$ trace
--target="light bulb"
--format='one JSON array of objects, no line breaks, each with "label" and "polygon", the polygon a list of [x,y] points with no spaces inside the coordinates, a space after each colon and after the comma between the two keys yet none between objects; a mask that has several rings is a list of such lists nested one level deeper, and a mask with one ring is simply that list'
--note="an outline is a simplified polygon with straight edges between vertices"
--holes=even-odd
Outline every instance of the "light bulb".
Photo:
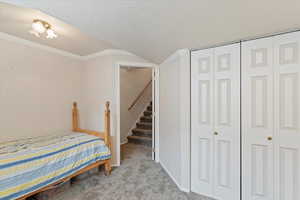
[{"label": "light bulb", "polygon": [[46,33],[47,31],[47,38],[52,39],[57,37],[57,33],[56,35],[55,32],[51,29],[47,29]]},{"label": "light bulb", "polygon": [[40,34],[45,32],[46,30],[46,29],[43,23],[39,21],[36,21],[32,23],[32,29],[38,33],[40,33]]}]

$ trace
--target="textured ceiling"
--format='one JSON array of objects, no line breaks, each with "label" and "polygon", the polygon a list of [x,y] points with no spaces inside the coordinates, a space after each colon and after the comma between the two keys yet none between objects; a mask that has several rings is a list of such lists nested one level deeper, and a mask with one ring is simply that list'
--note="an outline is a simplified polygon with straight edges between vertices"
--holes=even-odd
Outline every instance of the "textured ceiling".
[{"label": "textured ceiling", "polygon": [[282,31],[293,28],[300,28],[300,0],[188,0],[85,0],[4,0],[7,2],[31,8],[38,9],[61,20],[102,41],[106,41],[116,47],[129,51],[154,62],[159,63],[176,50],[182,48],[194,48],[221,43],[253,36],[275,32]]},{"label": "textured ceiling", "polygon": [[[88,36],[72,26],[65,23],[55,18],[45,14],[39,11],[27,8],[20,7],[9,4],[4,3],[0,3],[0,31],[12,35],[28,40],[32,41],[52,47],[66,51],[74,54],[82,56],[113,48],[113,46],[107,42],[97,40],[97,39]],[[45,20],[50,23],[55,31],[58,35],[58,38],[52,40],[48,39],[44,36],[38,38],[31,34],[30,33],[32,20],[37,18]]]}]

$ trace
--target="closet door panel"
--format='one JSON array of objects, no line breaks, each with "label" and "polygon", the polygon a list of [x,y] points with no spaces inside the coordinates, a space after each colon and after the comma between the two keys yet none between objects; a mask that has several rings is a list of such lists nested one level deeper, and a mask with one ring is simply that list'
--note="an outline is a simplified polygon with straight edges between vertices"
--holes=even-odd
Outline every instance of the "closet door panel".
[{"label": "closet door panel", "polygon": [[274,140],[275,150],[275,200],[296,200],[300,199],[300,143],[300,115],[299,117],[300,109],[300,62],[300,32],[296,32],[294,33],[286,34],[274,37],[275,64],[274,69],[275,79],[274,77],[275,99],[275,136]]},{"label": "closet door panel", "polygon": [[214,144],[215,149],[214,154],[214,197],[220,200],[240,200],[240,43],[226,46],[215,48],[214,61],[215,65],[214,86],[214,120],[215,124]]},{"label": "closet door panel", "polygon": [[209,196],[213,196],[213,151],[214,147],[213,138],[213,89],[213,76],[214,70],[213,49],[208,49],[195,52],[192,53],[191,66],[191,84],[192,94],[191,92],[192,100],[192,121],[191,150],[191,170],[192,174],[191,179],[191,188],[193,192]]},{"label": "closet door panel", "polygon": [[272,39],[270,38],[266,38],[242,43],[242,116],[242,164],[243,180],[242,184],[243,192],[243,200],[273,200],[273,183],[274,179],[273,174],[274,171],[273,166],[274,162],[273,155],[273,142],[271,139],[274,133],[273,122],[273,54]]}]

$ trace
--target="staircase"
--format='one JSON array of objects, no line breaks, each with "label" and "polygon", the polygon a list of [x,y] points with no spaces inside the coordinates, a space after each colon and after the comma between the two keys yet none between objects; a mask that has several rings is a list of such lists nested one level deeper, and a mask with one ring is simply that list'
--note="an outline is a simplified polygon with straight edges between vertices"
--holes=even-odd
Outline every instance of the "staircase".
[{"label": "staircase", "polygon": [[143,112],[143,116],[140,117],[140,122],[137,123],[135,128],[132,130],[132,135],[128,136],[127,138],[129,143],[132,143],[145,145],[151,147],[152,147],[152,102],[150,102],[150,103],[147,107],[147,109]]}]

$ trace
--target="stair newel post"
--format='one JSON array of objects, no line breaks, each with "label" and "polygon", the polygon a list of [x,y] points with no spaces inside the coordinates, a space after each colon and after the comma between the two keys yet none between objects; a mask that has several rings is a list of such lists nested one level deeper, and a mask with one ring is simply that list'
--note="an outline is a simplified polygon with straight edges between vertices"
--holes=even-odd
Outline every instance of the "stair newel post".
[{"label": "stair newel post", "polygon": [[79,118],[78,113],[77,102],[73,102],[72,117],[72,130],[75,132],[79,130]]}]

